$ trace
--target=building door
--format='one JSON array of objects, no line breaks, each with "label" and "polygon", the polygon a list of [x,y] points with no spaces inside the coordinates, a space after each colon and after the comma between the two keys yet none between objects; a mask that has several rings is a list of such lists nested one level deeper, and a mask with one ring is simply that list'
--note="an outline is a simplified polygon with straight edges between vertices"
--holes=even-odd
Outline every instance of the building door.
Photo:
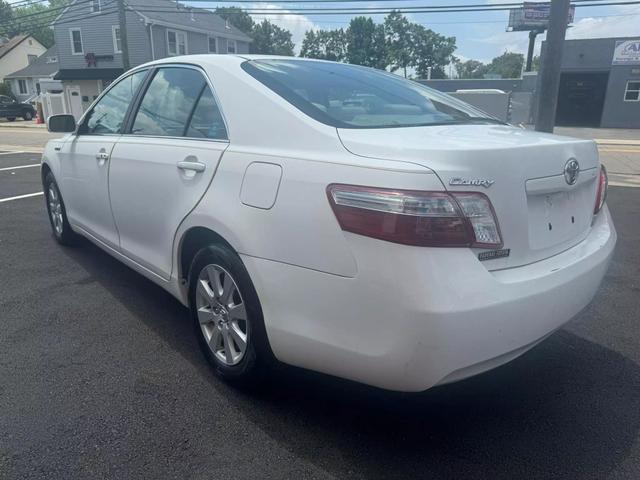
[{"label": "building door", "polygon": [[67,96],[69,103],[70,112],[74,117],[77,122],[84,112],[81,94],[80,87],[76,85],[67,86]]},{"label": "building door", "polygon": [[601,119],[608,81],[609,72],[583,72],[579,73],[562,73],[561,75],[556,116],[556,125],[565,126],[599,127]]}]

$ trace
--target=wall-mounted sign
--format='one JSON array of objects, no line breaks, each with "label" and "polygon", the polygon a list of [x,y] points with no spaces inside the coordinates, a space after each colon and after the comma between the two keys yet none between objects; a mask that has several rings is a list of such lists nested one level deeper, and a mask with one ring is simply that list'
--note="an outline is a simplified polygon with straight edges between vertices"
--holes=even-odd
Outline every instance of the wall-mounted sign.
[{"label": "wall-mounted sign", "polygon": [[[507,31],[516,31],[539,30],[544,32],[548,27],[550,12],[550,3],[546,2],[524,2],[522,8],[512,9],[510,11],[509,22]],[[573,23],[575,12],[575,5],[570,6],[568,24]]]},{"label": "wall-mounted sign", "polygon": [[635,40],[616,41],[612,63],[614,65],[640,65],[640,39]]}]

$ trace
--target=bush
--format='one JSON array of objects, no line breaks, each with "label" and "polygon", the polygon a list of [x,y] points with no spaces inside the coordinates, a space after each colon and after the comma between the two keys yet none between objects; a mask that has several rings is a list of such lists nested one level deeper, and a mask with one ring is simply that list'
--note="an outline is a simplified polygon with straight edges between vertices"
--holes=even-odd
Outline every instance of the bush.
[{"label": "bush", "polygon": [[0,83],[0,95],[3,95],[8,96],[15,99],[15,97],[11,89],[11,87],[9,83],[5,81],[5,82]]}]

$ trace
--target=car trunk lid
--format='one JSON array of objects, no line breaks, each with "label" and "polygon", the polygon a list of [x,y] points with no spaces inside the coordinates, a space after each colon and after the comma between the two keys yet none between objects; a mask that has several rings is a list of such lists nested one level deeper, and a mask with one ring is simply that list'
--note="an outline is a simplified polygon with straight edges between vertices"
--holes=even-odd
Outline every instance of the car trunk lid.
[{"label": "car trunk lid", "polygon": [[[452,191],[477,191],[486,194],[492,202],[501,231],[505,251],[484,262],[488,269],[499,269],[524,265],[555,255],[573,246],[586,237],[590,228],[596,194],[599,162],[595,142],[528,131],[504,125],[447,125],[422,127],[370,129],[337,129],[344,147],[354,154],[361,156],[414,162],[432,170],[438,175],[446,189]],[[579,163],[579,171],[575,183],[569,184],[565,178],[565,169],[572,158]]]}]

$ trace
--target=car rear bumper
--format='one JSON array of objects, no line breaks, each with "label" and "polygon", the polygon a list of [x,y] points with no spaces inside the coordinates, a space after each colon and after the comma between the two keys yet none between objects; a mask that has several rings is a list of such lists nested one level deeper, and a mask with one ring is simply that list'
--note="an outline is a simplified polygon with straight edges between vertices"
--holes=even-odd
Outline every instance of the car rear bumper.
[{"label": "car rear bumper", "polygon": [[596,219],[588,237],[579,244],[562,253],[526,266],[490,272],[468,249],[434,249],[396,245],[346,233],[358,266],[357,277],[348,278],[248,256],[242,256],[261,299],[268,336],[275,356],[284,362],[392,390],[421,391],[436,385],[462,379],[505,363],[523,353],[574,317],[591,301],[608,267],[616,241],[616,233],[606,206]]}]

